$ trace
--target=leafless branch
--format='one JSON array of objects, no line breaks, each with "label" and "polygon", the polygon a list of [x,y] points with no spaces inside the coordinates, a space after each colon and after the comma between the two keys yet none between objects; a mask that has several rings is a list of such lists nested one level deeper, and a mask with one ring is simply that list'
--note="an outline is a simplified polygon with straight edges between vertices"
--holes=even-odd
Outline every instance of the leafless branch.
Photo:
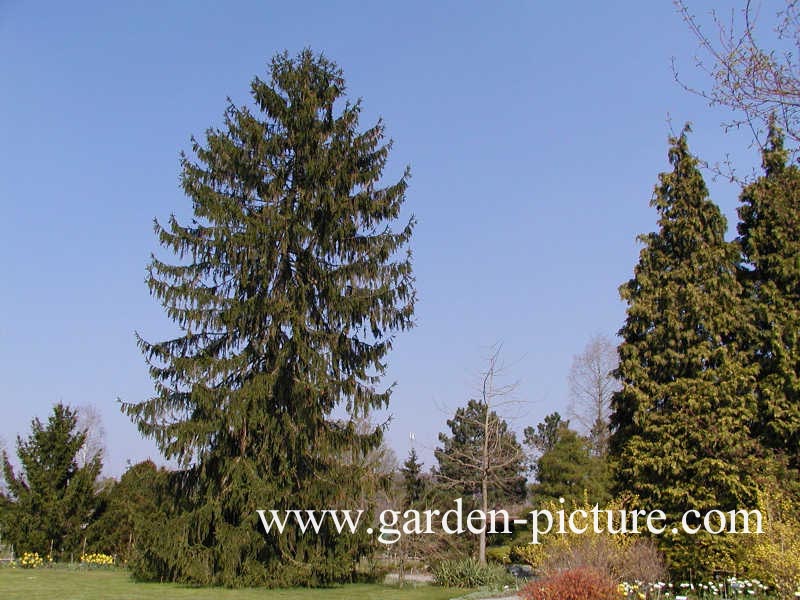
[{"label": "leafless branch", "polygon": [[568,376],[570,395],[568,406],[568,416],[579,424],[581,433],[588,436],[592,442],[593,452],[600,457],[606,453],[608,441],[608,424],[611,408],[610,404],[613,393],[619,389],[619,384],[612,374],[618,364],[616,345],[607,337],[600,334],[592,337],[582,353],[575,356]]},{"label": "leafless branch", "polygon": [[695,66],[710,78],[711,83],[707,90],[690,85],[680,76],[677,62],[673,58],[672,65],[675,80],[686,90],[707,100],[711,106],[722,106],[731,109],[736,117],[722,124],[726,130],[745,128],[749,129],[755,142],[762,146],[769,118],[773,114],[789,139],[800,144],[800,66],[797,58],[800,53],[800,13],[797,0],[785,0],[784,7],[775,14],[775,24],[763,40],[758,29],[761,5],[745,0],[743,7],[724,18],[715,10],[710,11],[711,25],[717,34],[712,36],[704,30],[699,19],[691,12],[687,0],[674,0],[676,9],[698,42],[699,54],[695,56]]}]

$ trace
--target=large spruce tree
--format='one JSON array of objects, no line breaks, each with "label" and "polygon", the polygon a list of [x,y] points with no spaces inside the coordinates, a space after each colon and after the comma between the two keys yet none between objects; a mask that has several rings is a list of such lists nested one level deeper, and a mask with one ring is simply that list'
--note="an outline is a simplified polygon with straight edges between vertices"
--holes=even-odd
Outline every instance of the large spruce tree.
[{"label": "large spruce tree", "polygon": [[369,538],[338,534],[327,520],[318,535],[304,534],[290,524],[282,534],[264,534],[255,509],[355,509],[363,476],[352,452],[366,453],[381,444],[382,428],[359,433],[354,420],[389,402],[391,387],[379,387],[395,332],[412,326],[414,294],[409,244],[413,218],[396,228],[406,193],[408,171],[397,182],[382,187],[382,174],[390,152],[381,121],[363,131],[359,129],[360,102],[346,103],[342,70],[325,58],[306,49],[294,58],[282,53],[272,60],[270,81],[255,78],[250,88],[255,107],[228,105],[222,129],[208,129],[204,143],[193,140],[193,157],[182,156],[182,187],[192,202],[194,217],[185,224],[172,217],[166,226],[155,223],[158,240],[179,259],[172,263],[153,257],[147,281],[151,291],[182,331],[176,338],[154,343],[138,339],[157,389],[150,400],[123,406],[145,435],[155,438],[166,457],[185,465],[174,478],[176,506],[164,508],[144,540],[137,573],[143,577],[228,585],[312,585],[351,578],[356,560],[369,548]]},{"label": "large spruce tree", "polygon": [[[688,126],[679,137],[670,139],[669,159],[673,170],[662,174],[651,204],[659,211],[659,231],[640,237],[644,245],[632,279],[619,289],[628,306],[626,321],[620,332],[623,341],[619,348],[620,364],[616,373],[623,388],[613,396],[612,433],[611,445],[617,491],[637,494],[642,508],[664,510],[672,526],[686,510],[708,511],[752,507],[755,501],[753,476],[756,447],[749,434],[755,417],[754,372],[740,343],[746,323],[737,276],[738,253],[735,245],[725,241],[726,220],[709,196],[696,160],[689,152],[686,137]],[[733,546],[721,540],[683,534],[660,537],[673,571],[708,571],[728,566]]]},{"label": "large spruce tree", "polygon": [[783,145],[783,136],[772,121],[768,141],[763,153],[764,175],[744,189],[741,196],[739,236],[744,262],[741,277],[754,326],[749,348],[751,360],[759,365],[758,382],[759,408],[756,435],[768,447],[786,456],[795,469],[800,468],[800,170],[795,164],[788,164],[789,156]]}]

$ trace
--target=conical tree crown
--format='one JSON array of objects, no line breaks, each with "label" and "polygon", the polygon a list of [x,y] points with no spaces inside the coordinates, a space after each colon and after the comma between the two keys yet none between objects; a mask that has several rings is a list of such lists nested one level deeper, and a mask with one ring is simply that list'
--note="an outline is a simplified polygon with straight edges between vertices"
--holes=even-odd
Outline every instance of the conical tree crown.
[{"label": "conical tree crown", "polygon": [[754,326],[749,342],[750,359],[759,366],[758,385],[759,411],[757,434],[767,446],[787,454],[794,467],[800,468],[800,170],[795,164],[788,164],[788,154],[783,145],[783,135],[773,122],[770,127],[768,143],[763,152],[764,175],[743,190],[739,212],[739,241],[745,264],[740,274]]},{"label": "conical tree crown", "polygon": [[36,552],[43,556],[51,554],[56,559],[80,552],[85,533],[84,529],[92,517],[97,504],[95,484],[102,468],[101,455],[97,454],[83,466],[79,466],[77,457],[86,442],[87,432],[77,429],[77,411],[60,403],[55,405],[46,423],[34,418],[31,424],[31,434],[26,438],[17,437],[17,453],[21,469],[16,473],[5,452],[1,453],[3,476],[8,489],[6,497],[0,490],[0,505],[6,500],[7,508],[1,525],[6,542],[13,545],[17,553]]},{"label": "conical tree crown", "polygon": [[425,489],[425,482],[422,476],[422,464],[419,460],[415,449],[411,448],[408,457],[401,468],[401,472],[403,480],[404,498],[404,507],[409,508],[418,504],[422,499]]},{"label": "conical tree crown", "polygon": [[381,444],[382,428],[360,433],[351,420],[331,418],[338,406],[353,418],[388,404],[391,388],[378,389],[395,332],[412,326],[414,295],[409,244],[414,224],[413,218],[394,230],[405,198],[408,171],[395,184],[380,185],[389,154],[382,122],[359,131],[360,102],[344,101],[345,84],[340,68],[307,49],[294,58],[282,53],[272,61],[270,82],[255,78],[251,87],[255,108],[228,105],[222,129],[207,130],[204,143],[193,139],[193,157],[182,156],[182,187],[192,202],[195,217],[185,225],[172,216],[166,226],[155,223],[160,244],[180,258],[176,264],[153,257],[148,276],[149,288],[181,330],[179,337],[155,343],[139,339],[157,390],[151,399],[124,407],[143,433],[156,439],[166,457],[183,461],[181,518],[172,526],[189,550],[176,553],[153,537],[158,556],[147,562],[159,577],[225,584],[282,582],[282,565],[303,565],[296,576],[306,583],[346,577],[364,544],[349,545],[344,536],[264,535],[259,531],[255,508],[334,508],[357,496],[361,478],[352,459],[353,448],[364,454]]},{"label": "conical tree crown", "polygon": [[[739,345],[745,321],[736,273],[738,256],[734,245],[725,241],[726,220],[710,199],[695,157],[688,151],[686,132],[671,141],[669,156],[672,170],[661,175],[652,203],[659,213],[658,231],[640,238],[644,244],[633,278],[619,289],[628,306],[626,321],[619,334],[624,339],[619,348],[620,363],[617,373],[623,388],[613,397],[612,434],[611,442],[617,490],[637,494],[645,507],[664,510],[669,519],[676,520],[687,510],[731,510],[755,501],[751,459],[755,450],[749,432],[755,415],[752,385],[754,373]],[[673,567],[679,570],[686,564],[672,552]]]}]

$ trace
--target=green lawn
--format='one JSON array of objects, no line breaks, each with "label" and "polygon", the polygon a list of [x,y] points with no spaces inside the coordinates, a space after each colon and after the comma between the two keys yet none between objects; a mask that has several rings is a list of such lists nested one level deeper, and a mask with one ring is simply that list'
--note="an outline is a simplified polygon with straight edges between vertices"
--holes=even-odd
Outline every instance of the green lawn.
[{"label": "green lawn", "polygon": [[7,600],[164,600],[179,599],[202,600],[303,600],[315,598],[326,600],[443,600],[463,595],[466,591],[427,586],[398,588],[391,586],[356,584],[323,589],[305,589],[277,590],[255,589],[233,590],[217,588],[190,588],[173,584],[135,583],[124,570],[103,571],[99,570],[87,571],[42,568],[33,570],[2,568],[0,572],[0,599]]}]

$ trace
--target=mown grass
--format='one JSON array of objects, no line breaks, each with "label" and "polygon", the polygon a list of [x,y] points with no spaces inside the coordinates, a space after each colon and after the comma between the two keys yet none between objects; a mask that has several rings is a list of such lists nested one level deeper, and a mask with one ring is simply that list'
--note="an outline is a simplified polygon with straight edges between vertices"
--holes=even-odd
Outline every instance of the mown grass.
[{"label": "mown grass", "polygon": [[184,600],[305,600],[315,598],[330,600],[443,600],[463,595],[465,591],[424,585],[416,587],[407,586],[403,588],[372,584],[353,584],[321,589],[300,589],[278,590],[256,589],[193,588],[174,584],[144,583],[134,582],[126,571],[120,569],[110,570],[74,570],[57,568],[21,569],[1,568],[0,573],[0,599],[7,600],[169,600],[173,599]]}]

